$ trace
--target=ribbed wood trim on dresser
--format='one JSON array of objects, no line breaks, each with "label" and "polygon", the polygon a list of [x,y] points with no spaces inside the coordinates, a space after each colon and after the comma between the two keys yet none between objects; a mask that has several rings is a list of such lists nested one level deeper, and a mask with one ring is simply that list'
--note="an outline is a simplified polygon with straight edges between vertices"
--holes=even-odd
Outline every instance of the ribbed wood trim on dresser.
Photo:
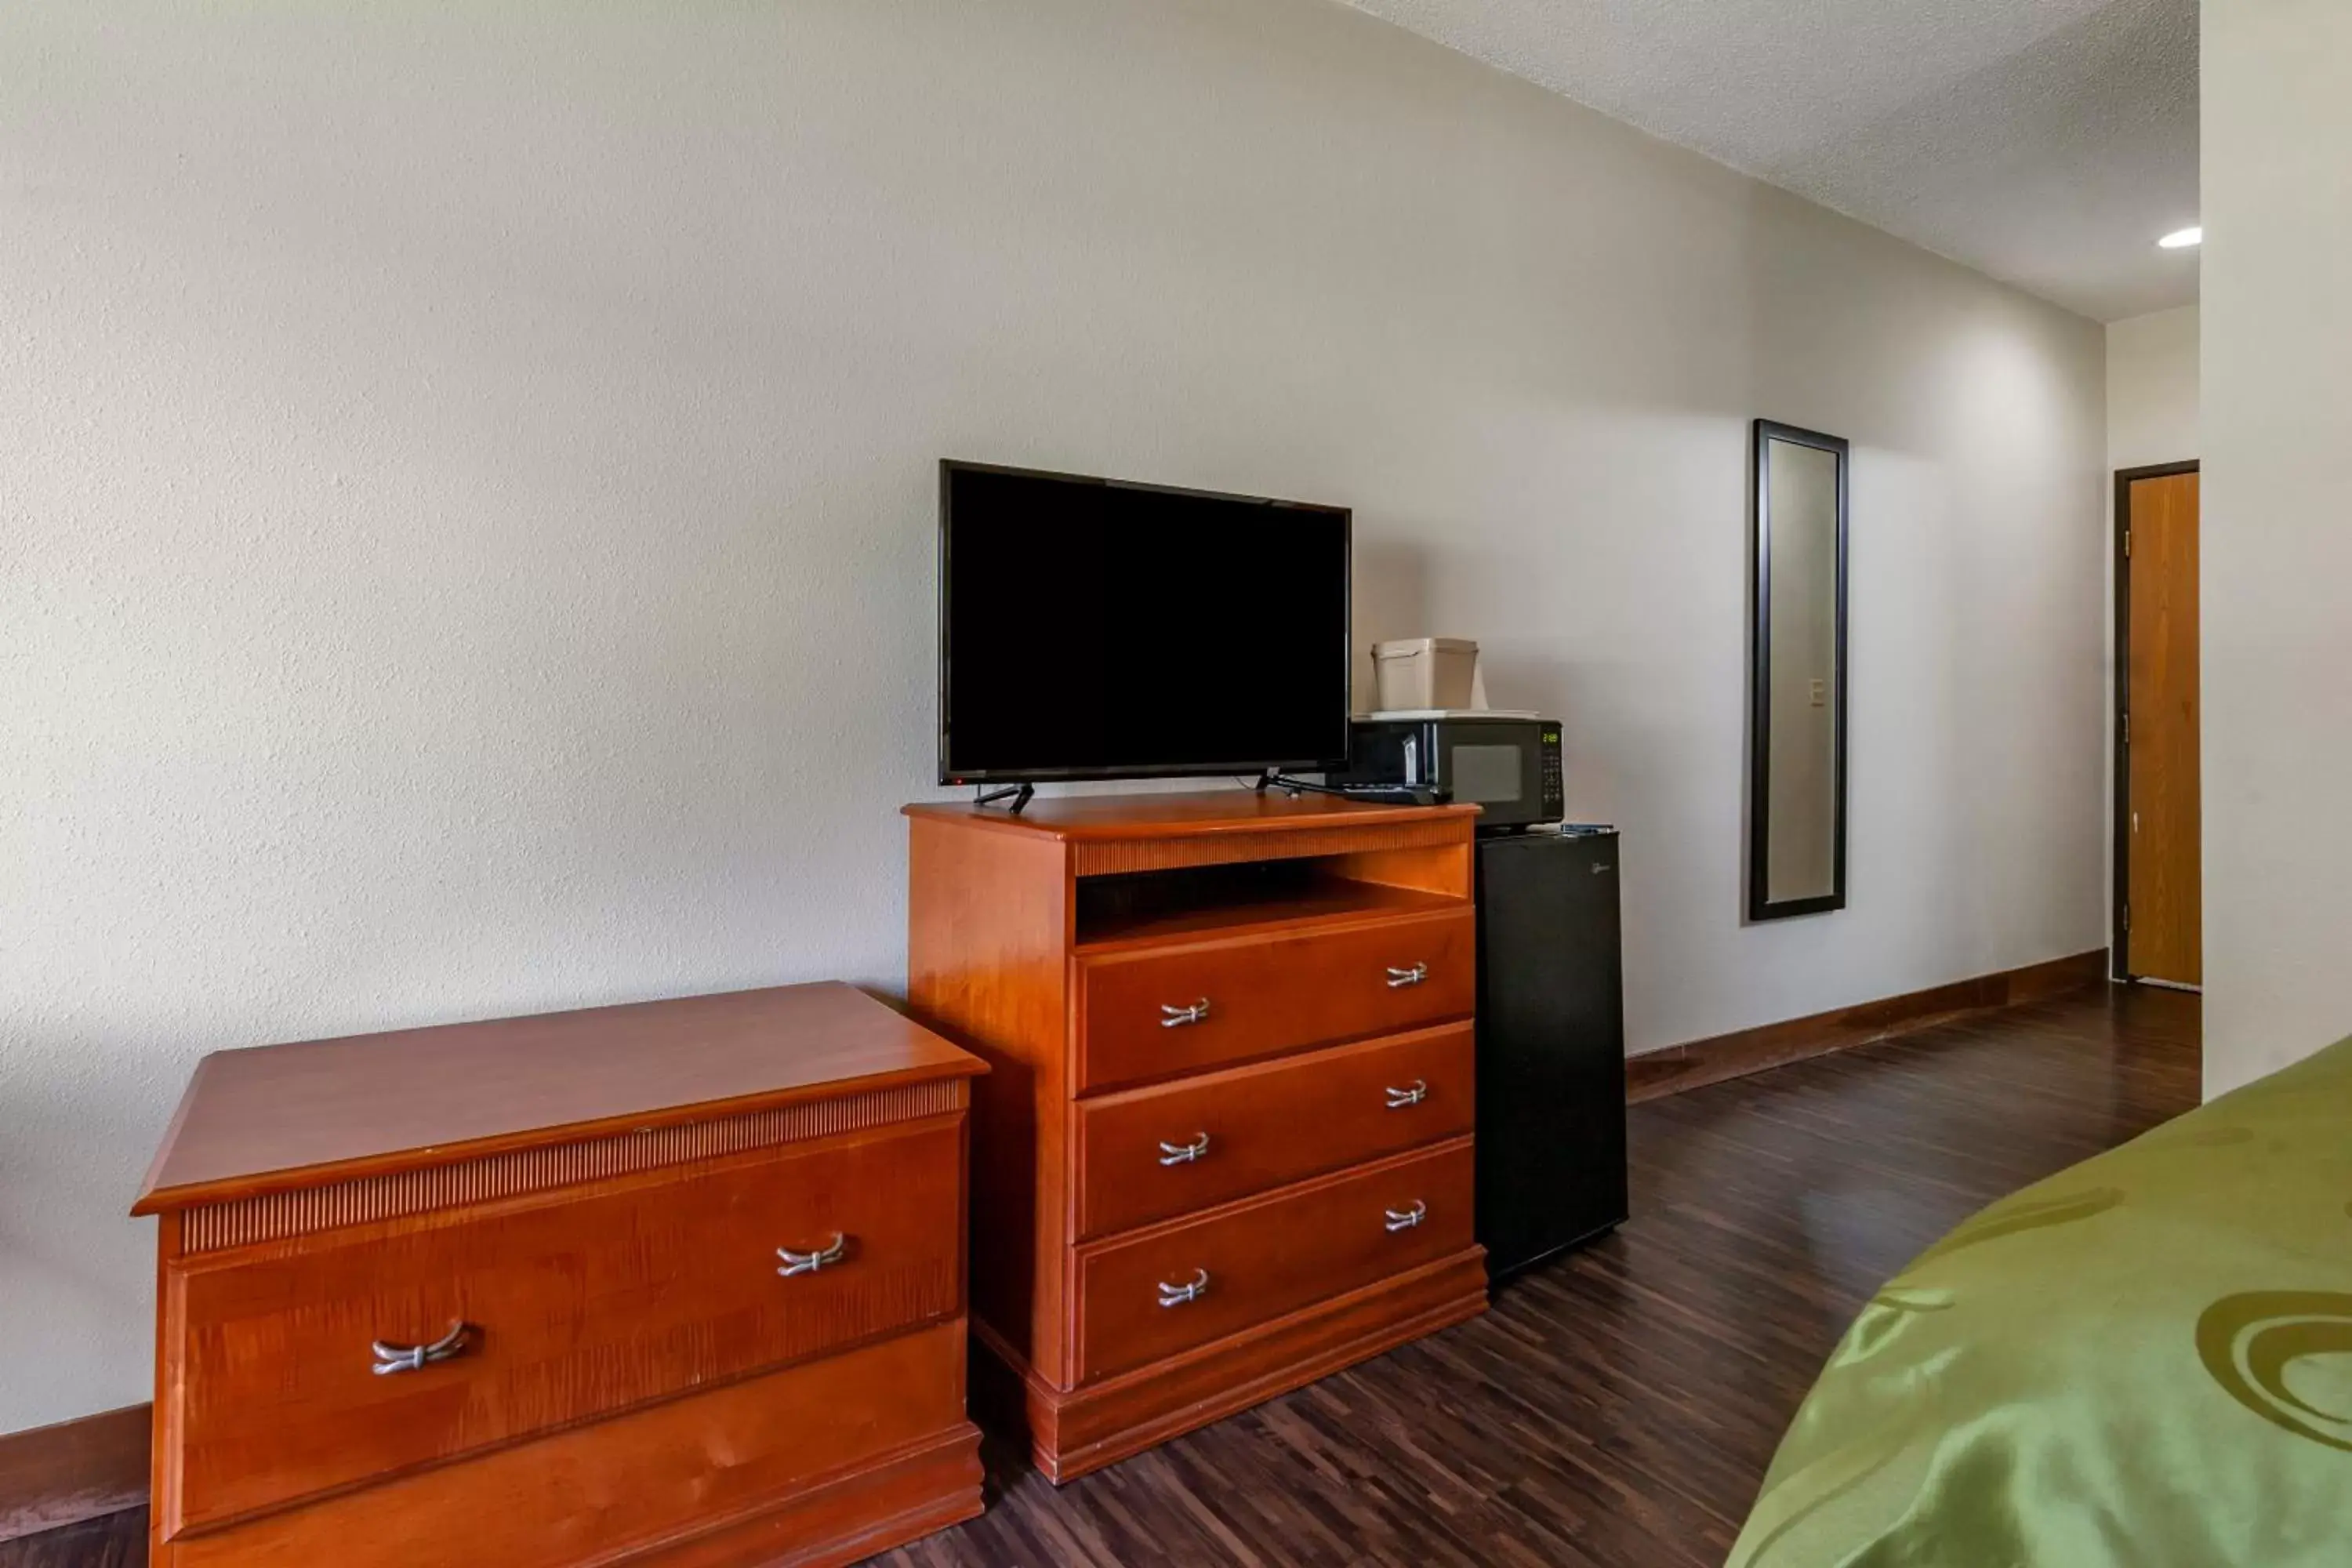
[{"label": "ribbed wood trim on dresser", "polygon": [[183,1214],[183,1251],[187,1254],[210,1252],[375,1221],[489,1201],[962,1110],[967,1102],[967,1081],[959,1078],[927,1081],[863,1095],[488,1156],[441,1167],[400,1173],[188,1208]]},{"label": "ribbed wood trim on dresser", "polygon": [[1464,831],[1456,821],[1439,819],[1381,825],[1224,832],[1174,837],[1073,841],[1070,851],[1073,875],[1085,877],[1190,867],[1423,847],[1461,843]]}]

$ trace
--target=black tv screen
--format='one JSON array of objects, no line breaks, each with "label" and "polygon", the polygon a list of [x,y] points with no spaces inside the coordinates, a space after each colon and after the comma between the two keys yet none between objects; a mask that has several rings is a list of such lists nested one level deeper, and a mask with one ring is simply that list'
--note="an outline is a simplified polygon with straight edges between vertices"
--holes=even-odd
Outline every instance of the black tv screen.
[{"label": "black tv screen", "polygon": [[1183,490],[949,461],[941,465],[940,782],[944,784],[1335,769],[1346,763],[1349,736],[1350,513],[1346,509]]}]

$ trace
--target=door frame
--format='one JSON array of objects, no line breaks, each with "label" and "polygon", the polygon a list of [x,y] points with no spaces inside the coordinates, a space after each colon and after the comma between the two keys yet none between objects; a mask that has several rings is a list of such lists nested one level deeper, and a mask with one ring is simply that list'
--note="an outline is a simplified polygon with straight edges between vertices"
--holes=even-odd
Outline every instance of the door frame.
[{"label": "door frame", "polygon": [[2110,927],[2111,979],[2119,982],[2130,981],[2126,917],[2129,897],[2129,751],[2126,737],[2130,689],[2130,556],[2127,542],[2131,523],[2130,492],[2133,482],[2200,472],[2201,460],[2194,459],[2115,470],[2113,521],[2115,691],[2110,719],[2113,784],[2112,819],[2113,863]]}]

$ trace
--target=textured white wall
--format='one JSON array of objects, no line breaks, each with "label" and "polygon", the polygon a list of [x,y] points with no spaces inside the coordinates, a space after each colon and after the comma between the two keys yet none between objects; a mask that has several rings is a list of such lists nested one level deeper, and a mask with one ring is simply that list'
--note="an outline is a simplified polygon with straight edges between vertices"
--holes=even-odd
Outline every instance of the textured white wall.
[{"label": "textured white wall", "polygon": [[2352,10],[2336,0],[2267,0],[2267,4],[2208,5],[2203,13],[2203,161],[2202,547],[2205,1089],[2214,1095],[2301,1058],[2352,1031],[2352,619],[2345,606],[2352,573],[2352,521],[2346,500],[2352,411],[2344,383],[2352,313],[2342,279],[2352,232],[2352,187],[2343,165],[2352,137]]},{"label": "textured white wall", "polygon": [[2109,468],[2119,469],[2189,460],[2200,458],[2200,307],[2194,305],[2113,321],[2106,326],[2106,385]]},{"label": "textured white wall", "polygon": [[[2088,948],[2103,940],[2100,330],[1354,13],[1305,0],[806,0],[744,5],[252,6],[56,0],[0,10],[0,1429],[145,1396],[151,1229],[121,1216],[194,1059],[217,1047],[830,975],[893,987],[902,973],[902,801],[932,790],[934,462],[948,454],[1354,504],[1359,510],[1359,639],[1438,632],[1481,638],[1493,700],[1563,714],[1572,810],[1624,824],[1630,1044],[1644,1048]],[[1753,929],[1741,926],[1746,420],[1759,413],[1853,438],[1852,911]]]}]

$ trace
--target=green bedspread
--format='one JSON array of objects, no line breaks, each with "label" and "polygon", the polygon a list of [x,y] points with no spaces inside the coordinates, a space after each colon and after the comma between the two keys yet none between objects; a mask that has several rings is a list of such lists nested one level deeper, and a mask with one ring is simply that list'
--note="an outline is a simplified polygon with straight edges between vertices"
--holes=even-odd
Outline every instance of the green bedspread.
[{"label": "green bedspread", "polygon": [[1872,1300],[1844,1337],[1784,1439],[1730,1561],[1731,1568],[2223,1568],[2352,1566],[2352,1041],[2347,1041],[1989,1207],[1935,1245]]}]

